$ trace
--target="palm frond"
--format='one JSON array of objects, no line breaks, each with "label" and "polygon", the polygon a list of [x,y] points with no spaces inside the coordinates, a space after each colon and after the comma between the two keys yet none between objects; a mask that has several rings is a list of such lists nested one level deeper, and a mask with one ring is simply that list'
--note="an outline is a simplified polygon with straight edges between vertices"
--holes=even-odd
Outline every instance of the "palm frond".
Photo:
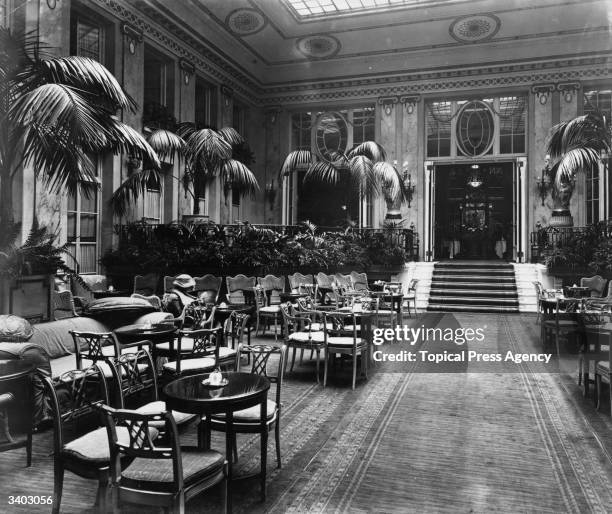
[{"label": "palm frond", "polygon": [[160,163],[157,154],[140,132],[128,125],[112,117],[108,117],[100,120],[105,128],[108,138],[105,147],[97,149],[98,153],[105,151],[109,151],[115,154],[123,153],[135,156],[143,160],[143,166],[149,168],[160,169]]},{"label": "palm frond", "polygon": [[41,72],[49,82],[63,84],[87,91],[98,97],[99,101],[110,103],[118,108],[135,112],[137,104],[122,88],[112,73],[97,61],[89,58],[76,56],[57,58],[41,60],[40,66]]},{"label": "palm frond", "polygon": [[600,153],[592,148],[585,147],[580,149],[580,147],[567,150],[556,164],[552,171],[555,177],[555,181],[558,185],[565,179],[571,180],[575,175],[577,171],[591,169],[597,167],[601,159]]},{"label": "palm frond", "polygon": [[373,170],[373,162],[367,157],[363,155],[355,155],[349,159],[349,170],[352,183],[357,186],[361,194],[373,193],[375,195],[380,194],[380,186],[377,180],[377,177]]},{"label": "palm frond", "polygon": [[246,194],[253,195],[260,189],[256,178],[252,171],[247,168],[244,164],[239,161],[233,159],[229,159],[223,163],[221,170],[224,184],[229,185],[234,189],[235,189],[242,195]]},{"label": "palm frond", "polygon": [[225,139],[231,145],[237,145],[244,142],[244,138],[232,127],[223,127],[217,131],[219,135]]},{"label": "palm frond", "polygon": [[222,137],[219,133],[212,129],[201,129],[193,132],[186,141],[188,148],[192,155],[197,156],[202,155],[213,160],[231,159],[231,144]]},{"label": "palm frond", "polygon": [[121,217],[125,216],[129,205],[133,204],[144,192],[148,184],[152,181],[161,182],[161,174],[156,170],[143,168],[142,170],[132,173],[114,192],[110,201],[113,213]]},{"label": "palm frond", "polygon": [[184,154],[186,143],[182,138],[173,132],[166,130],[160,129],[155,131],[147,137],[147,141],[156,153],[160,159],[165,160],[168,158],[173,160],[176,155],[180,156]]},{"label": "palm frond", "polygon": [[378,162],[386,160],[386,153],[383,147],[377,143],[373,141],[366,141],[359,144],[352,149],[348,153],[348,159],[358,155],[362,155],[367,157],[374,162]]},{"label": "palm frond", "polygon": [[304,176],[304,181],[316,181],[334,185],[334,184],[338,183],[340,176],[340,171],[330,163],[326,161],[318,161],[310,165]]},{"label": "palm frond", "polygon": [[279,182],[282,182],[285,176],[287,176],[296,170],[299,166],[309,166],[314,163],[313,155],[311,151],[302,149],[303,150],[296,150],[289,153],[285,159],[279,173]]},{"label": "palm frond", "polygon": [[402,177],[397,169],[388,162],[376,162],[373,167],[373,171],[376,177],[376,181],[380,184],[381,191],[386,201],[393,202],[399,200],[404,201],[405,195],[405,189],[403,183]]},{"label": "palm frond", "polygon": [[179,136],[185,140],[187,140],[192,133],[196,131],[196,127],[194,122],[182,122],[178,124],[176,132]]}]

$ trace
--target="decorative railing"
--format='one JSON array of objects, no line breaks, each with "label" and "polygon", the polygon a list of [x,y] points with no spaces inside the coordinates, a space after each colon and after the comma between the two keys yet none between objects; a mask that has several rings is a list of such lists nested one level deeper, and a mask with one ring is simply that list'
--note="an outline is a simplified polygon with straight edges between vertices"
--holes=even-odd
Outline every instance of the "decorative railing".
[{"label": "decorative railing", "polygon": [[[194,242],[207,240],[213,235],[217,235],[223,238],[228,246],[232,245],[236,236],[240,234],[248,228],[252,228],[273,231],[280,235],[293,236],[305,232],[304,225],[247,224],[217,224],[213,223],[163,224],[151,224],[138,222],[129,224],[116,226],[115,230],[119,237],[119,245],[135,242],[149,244],[154,244],[161,237],[171,237],[173,233],[188,238]],[[359,236],[365,236],[377,234],[384,234],[386,240],[390,244],[404,249],[409,260],[418,260],[419,254],[419,235],[414,229],[389,227],[381,228],[355,227],[348,228],[342,227],[317,226],[315,236],[325,232],[332,233],[344,233],[351,232]]]},{"label": "decorative railing", "polygon": [[596,234],[601,237],[612,238],[612,219],[592,226],[580,227],[544,227],[536,231],[530,233],[531,262],[544,262],[547,256],[551,255],[556,249],[560,249],[572,244],[579,238],[587,236],[589,233]]}]

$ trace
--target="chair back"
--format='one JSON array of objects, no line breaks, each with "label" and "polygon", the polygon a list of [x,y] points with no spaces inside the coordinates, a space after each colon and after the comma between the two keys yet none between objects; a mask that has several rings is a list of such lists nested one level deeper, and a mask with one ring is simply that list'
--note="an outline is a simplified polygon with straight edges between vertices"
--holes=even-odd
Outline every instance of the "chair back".
[{"label": "chair back", "polygon": [[347,311],[324,311],[323,316],[324,321],[323,323],[324,339],[326,346],[333,346],[333,337],[353,337],[353,349],[356,350],[358,338],[357,335],[357,319],[355,313]]},{"label": "chair back", "polygon": [[363,290],[365,291],[369,290],[367,274],[365,273],[360,273],[353,271],[350,275],[353,289],[357,291]]},{"label": "chair back", "polygon": [[70,282],[73,295],[82,299],[84,303],[88,303],[94,300],[93,292],[106,291],[108,288],[108,283],[105,275],[93,274],[83,274],[73,278]]},{"label": "chair back", "polygon": [[[251,356],[251,366],[250,373],[265,376],[272,383],[276,384],[276,405],[280,409],[281,388],[282,388],[284,366],[287,346],[283,344],[280,348],[268,345],[259,345],[243,346],[239,347],[238,353],[237,362],[241,362],[240,355],[245,354]],[[273,371],[270,366],[270,356],[279,354],[278,367]]]},{"label": "chair back", "polygon": [[97,409],[103,404],[109,404],[109,397],[107,385],[104,375],[98,366],[94,365],[85,369],[68,371],[53,379],[39,372],[45,388],[45,395],[49,402],[54,426],[54,453],[57,458],[66,442],[66,435],[69,426],[74,428],[70,432],[85,432],[85,427],[89,428],[89,424],[83,421],[97,420],[99,415]]},{"label": "chair back", "polygon": [[150,273],[145,275],[136,275],[134,279],[134,284],[133,293],[138,294],[145,296],[149,296],[154,295],[157,291],[158,275],[154,273]]},{"label": "chair back", "polygon": [[312,274],[304,275],[297,272],[288,276],[289,284],[291,292],[303,293],[308,292],[303,286],[314,286],[314,278]]},{"label": "chair back", "polygon": [[193,302],[187,305],[186,305],[181,316],[183,316],[183,324],[181,328],[197,329],[208,328],[213,328],[214,318],[215,320],[216,307],[212,307],[209,314],[206,306],[201,304],[198,302]]},{"label": "chair back", "polygon": [[316,283],[320,289],[322,288],[331,290],[334,282],[334,278],[333,275],[328,275],[320,271],[315,277]]},{"label": "chair back", "polygon": [[119,356],[111,366],[113,377],[113,382],[117,393],[115,397],[119,399],[119,408],[125,409],[131,398],[137,396],[142,397],[143,393],[149,393],[149,397],[146,401],[157,401],[158,398],[156,369],[151,356],[147,350],[142,349],[134,353],[126,353]]},{"label": "chair back", "polygon": [[234,348],[236,344],[241,344],[245,333],[247,324],[250,318],[249,314],[233,311],[225,321],[223,330],[224,332],[224,339],[226,343],[231,340],[232,348]]},{"label": "chair back", "polygon": [[[176,373],[181,374],[181,361],[187,359],[213,357],[215,362],[215,367],[219,359],[219,350],[221,339],[221,333],[222,327],[218,327],[213,329],[180,330],[177,341],[177,356]],[[193,347],[189,350],[182,350],[181,343],[183,337],[190,337],[193,341]]]},{"label": "chair back", "polygon": [[207,274],[201,277],[194,277],[195,283],[194,290],[197,294],[198,299],[205,304],[215,304],[217,303],[223,280],[222,277],[218,277],[211,274]]},{"label": "chair back", "polygon": [[173,285],[174,281],[176,278],[176,276],[164,276],[163,283],[163,291],[164,293],[168,293],[172,291],[174,287]]},{"label": "chair back", "polygon": [[132,298],[136,298],[144,300],[150,303],[157,311],[161,311],[162,309],[162,305],[161,300],[158,296],[154,295],[148,295],[148,296],[136,293],[134,293],[130,295]]},{"label": "chair back", "polygon": [[351,291],[354,289],[352,283],[351,276],[340,273],[336,273],[334,276],[335,284],[339,287],[341,291]]},{"label": "chair back", "polygon": [[537,297],[539,300],[543,295],[543,287],[541,282],[539,281],[533,281],[533,284],[535,288]]},{"label": "chair back", "polygon": [[580,287],[589,287],[590,291],[590,296],[593,297],[599,298],[603,295],[607,282],[604,278],[599,275],[596,275],[592,277],[584,277],[580,279]]},{"label": "chair back", "polygon": [[234,277],[226,277],[227,297],[227,302],[231,304],[245,304],[252,300],[252,293],[253,289],[256,285],[256,277],[248,277],[243,274],[240,274]]},{"label": "chair back", "polygon": [[284,292],[285,286],[285,276],[278,277],[270,274],[263,277],[258,277],[257,280],[258,285],[262,287],[268,299],[268,305],[277,305],[281,303],[280,298],[280,293]]},{"label": "chair back", "polygon": [[397,294],[402,292],[402,283],[400,282],[386,282],[383,288],[383,291],[386,292],[393,294]]},{"label": "chair back", "polygon": [[258,312],[263,307],[267,306],[267,298],[264,291],[263,287],[258,285],[253,288],[255,305]]},{"label": "chair back", "polygon": [[[177,425],[171,413],[166,411],[157,413],[139,413],[134,411],[113,409],[107,406],[101,408],[109,439],[111,484],[114,486],[121,485],[121,457],[132,459],[136,458],[151,459],[151,465],[154,466],[156,461],[164,459],[172,461],[173,478],[172,482],[156,485],[164,492],[179,492],[184,488],[182,462]],[[157,446],[158,440],[152,437],[158,433],[157,429],[161,423],[165,424],[165,437],[161,439],[162,445]],[[117,426],[126,427],[130,437],[123,439],[120,443],[117,433]]]},{"label": "chair back", "polygon": [[53,313],[54,320],[58,320],[68,318],[77,317],[78,315],[76,311],[73,294],[69,290],[61,291],[56,291],[52,291]]},{"label": "chair back", "polygon": [[[107,363],[120,355],[120,346],[118,340],[113,332],[83,332],[70,330],[69,332],[73,338],[75,350],[77,369],[82,369],[82,360],[85,359],[91,360],[94,364],[100,361],[108,362]],[[105,353],[103,347],[113,347],[113,351]]]}]

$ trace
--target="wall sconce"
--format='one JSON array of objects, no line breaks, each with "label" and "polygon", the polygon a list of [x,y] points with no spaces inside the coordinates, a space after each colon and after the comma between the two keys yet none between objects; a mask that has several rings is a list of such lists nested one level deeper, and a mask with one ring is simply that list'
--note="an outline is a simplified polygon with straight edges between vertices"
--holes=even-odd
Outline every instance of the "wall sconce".
[{"label": "wall sconce", "polygon": [[541,205],[544,206],[544,202],[547,195],[551,188],[552,184],[550,173],[550,164],[549,166],[550,156],[546,154],[544,169],[543,167],[540,177],[536,181],[536,185],[538,193],[541,199]]},{"label": "wall sconce", "polygon": [[[412,183],[411,176],[408,170],[409,164],[405,160],[402,166],[403,174],[402,172],[404,190],[408,208],[412,207],[411,206],[411,202],[415,193],[416,185]],[[397,161],[394,161],[394,166],[397,166]]]},{"label": "wall sconce", "polygon": [[127,170],[129,175],[137,171],[141,168],[142,164],[142,160],[134,155],[129,155],[126,161]]},{"label": "wall sconce", "polygon": [[179,67],[183,72],[183,80],[185,85],[189,84],[191,76],[195,73],[195,66],[188,61],[184,59],[179,59]]},{"label": "wall sconce", "polygon": [[264,192],[265,196],[265,197],[268,201],[270,205],[270,209],[273,209],[276,196],[277,192],[275,185],[274,178],[271,182],[267,183],[266,184]]}]

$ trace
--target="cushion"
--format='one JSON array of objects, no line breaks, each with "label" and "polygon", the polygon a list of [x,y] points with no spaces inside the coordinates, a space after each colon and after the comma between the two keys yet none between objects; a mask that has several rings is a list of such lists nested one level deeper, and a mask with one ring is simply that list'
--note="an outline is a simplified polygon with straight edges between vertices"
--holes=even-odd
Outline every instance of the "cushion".
[{"label": "cushion", "polygon": [[205,304],[213,304],[216,302],[217,296],[217,292],[215,291],[208,290],[206,291],[202,291],[198,293],[198,300]]},{"label": "cushion", "polygon": [[[159,413],[166,411],[166,403],[160,400],[151,402],[140,407],[134,410],[140,413],[150,414]],[[176,411],[172,411],[172,415],[174,418],[177,425],[183,424],[192,420],[196,417],[196,414],[183,413]],[[162,420],[158,422],[151,422],[150,425],[157,428],[164,428],[165,420]]]},{"label": "cushion", "polygon": [[[261,421],[261,407],[258,403],[257,405],[241,410],[233,412],[233,416],[234,422],[245,423],[255,423]],[[273,419],[276,413],[276,404],[273,400],[267,399],[267,420]],[[219,413],[212,416],[212,420],[225,420],[225,413]]]},{"label": "cushion", "polygon": [[[353,341],[354,341],[353,337],[347,337],[340,336],[336,337],[328,337],[328,346],[353,346]],[[357,346],[365,344],[365,340],[357,338]]]},{"label": "cushion", "polygon": [[[109,464],[110,454],[107,431],[105,427],[101,427],[86,434],[66,444],[62,452],[63,455],[81,461],[86,461],[93,466],[104,466]],[[126,427],[117,427],[117,438],[123,444],[129,444],[129,434]],[[150,427],[149,432],[152,438],[155,439],[159,433],[157,429]]]},{"label": "cushion", "polygon": [[230,357],[235,357],[236,353],[237,353],[236,350],[232,349],[228,347],[220,347],[219,350],[219,359],[226,359]]},{"label": "cushion", "polygon": [[51,377],[57,377],[66,372],[76,369],[76,357],[73,353],[65,356],[50,360],[51,372]]},{"label": "cushion", "polygon": [[280,313],[280,306],[278,305],[272,305],[270,306],[266,306],[259,308],[259,312],[263,313],[276,314]]},{"label": "cushion", "polygon": [[289,342],[303,343],[307,343],[311,342],[316,343],[324,343],[324,336],[323,332],[294,332],[287,337]]},{"label": "cushion", "polygon": [[[125,486],[139,489],[151,489],[151,481],[156,483],[156,489],[173,490],[173,465],[171,459],[156,459],[136,458],[122,473],[121,484]],[[184,482],[185,487],[202,478],[221,471],[224,465],[225,459],[223,455],[215,451],[200,451],[194,448],[182,448],[181,456]],[[168,484],[159,488],[158,483]]]},{"label": "cushion", "polygon": [[[203,358],[181,359],[181,372],[186,371],[192,371],[201,370],[214,369],[216,365],[214,357],[201,357]],[[169,371],[176,374],[176,361],[164,363],[163,368],[165,371]]]},{"label": "cushion", "polygon": [[64,356],[74,351],[74,342],[69,332],[70,330],[84,332],[108,332],[107,326],[91,318],[85,317],[73,317],[68,319],[38,324],[33,327],[33,334],[29,342],[37,345],[41,347],[48,353],[50,358],[52,359]]},{"label": "cushion", "polygon": [[141,298],[123,297],[109,297],[105,298],[101,298],[93,301],[87,306],[87,312],[91,317],[101,313],[120,311],[129,311],[138,312],[144,314],[155,310],[151,303]]},{"label": "cushion", "polygon": [[25,318],[10,314],[2,314],[0,317],[0,342],[26,342],[32,337],[33,333],[32,325]]}]

